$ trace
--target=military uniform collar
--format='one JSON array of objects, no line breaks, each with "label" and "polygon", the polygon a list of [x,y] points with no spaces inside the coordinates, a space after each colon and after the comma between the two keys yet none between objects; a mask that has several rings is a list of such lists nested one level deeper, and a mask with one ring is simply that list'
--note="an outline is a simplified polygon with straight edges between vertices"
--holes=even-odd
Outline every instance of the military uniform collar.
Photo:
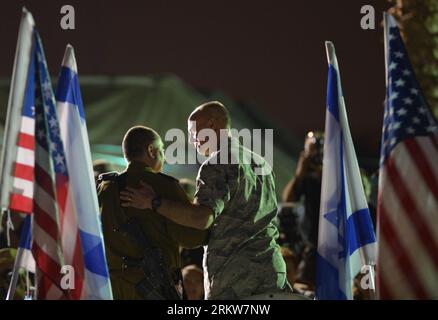
[{"label": "military uniform collar", "polygon": [[152,173],[153,171],[149,166],[141,162],[136,161],[132,161],[128,163],[128,166],[126,171],[131,172],[150,172]]}]

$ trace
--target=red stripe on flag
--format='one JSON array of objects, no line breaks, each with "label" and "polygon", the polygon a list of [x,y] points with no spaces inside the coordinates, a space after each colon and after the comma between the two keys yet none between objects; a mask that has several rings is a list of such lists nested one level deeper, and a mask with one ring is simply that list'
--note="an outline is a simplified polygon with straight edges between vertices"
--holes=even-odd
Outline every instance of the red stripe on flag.
[{"label": "red stripe on flag", "polygon": [[47,253],[44,249],[43,250],[35,240],[32,246],[32,251],[35,257],[35,261],[41,271],[45,274],[47,278],[49,278],[54,285],[60,288],[60,284],[62,276],[61,272],[61,267],[60,263],[52,259]]},{"label": "red stripe on flag", "polygon": [[431,233],[428,223],[423,220],[420,212],[416,206],[414,201],[411,195],[405,186],[406,183],[411,183],[408,181],[406,182],[401,179],[395,166],[394,158],[390,157],[386,167],[388,175],[389,181],[392,185],[399,201],[403,207],[406,214],[415,230],[418,237],[421,241],[423,245],[427,250],[430,256],[438,266],[438,248],[436,244],[434,236]]},{"label": "red stripe on flag", "polygon": [[34,177],[34,167],[18,163],[16,161],[15,166],[14,176],[18,178],[30,181],[33,181]]},{"label": "red stripe on flag", "polygon": [[42,229],[56,242],[60,241],[59,240],[59,228],[56,222],[50,217],[48,213],[41,209],[35,201],[34,204],[34,210],[35,216],[34,214],[35,223],[37,223],[40,227]]},{"label": "red stripe on flag", "polygon": [[[55,286],[51,280],[44,274],[43,274],[41,270],[37,269],[37,273],[39,273],[39,277],[36,279],[37,289],[37,300],[65,300],[63,293],[62,293],[58,287],[55,291],[52,289],[56,287]],[[54,294],[58,294],[55,297]],[[51,296],[48,295],[50,294]]]},{"label": "red stripe on flag", "polygon": [[61,221],[63,221],[63,215],[64,215],[67,198],[68,192],[68,178],[65,176],[60,174],[56,174],[56,187],[57,199],[59,207],[61,211],[60,213],[61,215]]},{"label": "red stripe on flag", "polygon": [[38,270],[36,271],[41,273],[39,277],[36,281],[37,289],[37,300],[45,300],[47,296],[51,286],[53,285],[51,280],[48,278],[46,276],[41,270],[37,269]]},{"label": "red stripe on flag", "polygon": [[[385,239],[386,242],[391,249],[393,255],[401,271],[404,273],[406,281],[410,283],[418,299],[427,299],[428,295],[422,285],[422,282],[418,278],[415,272],[417,268],[414,266],[406,253],[406,248],[403,248],[399,239],[391,223],[387,218],[387,214],[383,206],[381,206],[380,209],[382,211],[380,217],[380,224],[381,234]],[[380,259],[384,259],[384,252],[379,252]]]},{"label": "red stripe on flag", "polygon": [[[47,254],[45,250],[44,251],[35,240],[33,243],[32,249],[38,269],[42,272],[43,276],[50,280],[51,284],[59,288],[60,291],[65,292],[60,286],[62,277],[61,271],[61,267],[60,263],[54,260]],[[49,289],[46,284],[44,287],[45,290]],[[38,289],[40,289],[40,283],[38,283]],[[44,293],[47,294],[47,292]]]},{"label": "red stripe on flag", "polygon": [[28,149],[35,150],[35,137],[25,133],[20,132],[18,136],[18,140],[17,144],[20,148],[21,147]]},{"label": "red stripe on flag", "polygon": [[54,199],[55,197],[54,192],[53,181],[50,175],[42,168],[37,164],[36,163],[35,172],[35,180],[38,184],[48,195]]},{"label": "red stripe on flag", "polygon": [[379,275],[377,278],[377,287],[379,291],[379,299],[385,300],[389,300],[394,299],[393,295],[391,294],[383,276],[384,275]]},{"label": "red stripe on flag", "polygon": [[29,214],[32,213],[33,209],[33,200],[32,198],[24,197],[24,196],[20,194],[16,194],[12,193],[10,198],[10,202],[9,209],[17,212]]},{"label": "red stripe on flag", "polygon": [[438,184],[434,177],[433,169],[430,166],[428,161],[424,155],[422,150],[415,139],[408,139],[404,141],[408,151],[410,153],[411,159],[413,159],[415,163],[417,168],[420,172],[423,178],[430,190],[432,192],[436,199],[438,199]]}]

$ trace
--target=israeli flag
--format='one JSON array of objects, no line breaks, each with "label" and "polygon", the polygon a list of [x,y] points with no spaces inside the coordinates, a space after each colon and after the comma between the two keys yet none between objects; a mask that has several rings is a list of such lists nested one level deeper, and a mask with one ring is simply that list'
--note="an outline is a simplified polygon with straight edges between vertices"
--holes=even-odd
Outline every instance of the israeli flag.
[{"label": "israeli flag", "polygon": [[326,48],[329,66],[327,96],[327,106],[325,128],[325,139],[323,165],[318,243],[316,299],[352,299],[352,287],[354,277],[360,272],[362,267],[368,265],[375,265],[376,257],[376,239],[363,188],[361,177],[349,128],[344,100],[342,92],[338,65],[334,47],[331,42],[326,42]]},{"label": "israeli flag", "polygon": [[35,261],[32,254],[31,249],[32,239],[31,224],[32,215],[26,215],[22,225],[20,238],[18,246],[17,255],[20,255],[20,258],[16,260],[19,261],[19,266],[26,269],[30,272],[35,273]]},{"label": "israeli flag", "polygon": [[31,226],[32,224],[32,214],[27,214],[22,223],[21,230],[20,238],[11,279],[7,293],[6,300],[10,300],[13,299],[15,293],[19,275],[20,268],[24,268],[26,270],[30,272],[35,273],[35,261],[31,252],[32,238]]},{"label": "israeli flag", "polygon": [[99,216],[98,202],[92,165],[92,161],[86,124],[78,78],[77,67],[73,47],[68,44],[64,56],[56,93],[57,109],[60,125],[61,137],[64,145],[70,182],[69,187],[73,194],[82,250],[85,267],[85,277],[84,281],[86,293],[85,299],[113,299],[112,293]]}]

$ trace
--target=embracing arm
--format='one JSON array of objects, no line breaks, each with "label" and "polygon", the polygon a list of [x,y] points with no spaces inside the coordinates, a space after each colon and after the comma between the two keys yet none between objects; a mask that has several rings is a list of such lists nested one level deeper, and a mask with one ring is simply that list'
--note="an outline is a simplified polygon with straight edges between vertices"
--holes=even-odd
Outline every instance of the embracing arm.
[{"label": "embracing arm", "polygon": [[158,209],[158,213],[169,219],[174,222],[185,226],[203,230],[208,229],[211,225],[214,219],[213,211],[206,206],[201,205],[194,203],[184,203],[167,199],[162,199],[161,205]]},{"label": "embracing arm", "polygon": [[[202,165],[198,175],[198,185],[194,203],[181,202],[163,198],[160,205],[157,210],[159,214],[178,224],[185,226],[203,230],[210,228],[214,220],[224,209],[225,205],[230,199],[230,189],[228,184],[227,167],[222,167],[218,165]],[[125,190],[120,192],[120,197],[122,201],[122,206],[130,207],[135,207],[141,209],[152,209],[152,200],[155,196],[154,190],[146,183],[140,181],[141,187],[139,190],[128,186]]]},{"label": "embracing arm", "polygon": [[[211,225],[214,219],[214,215],[212,210],[209,207],[195,203],[186,203],[163,198],[157,212],[163,216],[176,223],[185,226],[203,230],[208,229]],[[154,190],[148,185],[142,182],[141,183],[141,188],[139,189],[128,187],[123,191],[120,192],[121,205],[124,207],[134,207],[140,209],[152,209],[152,200],[155,196]]]}]

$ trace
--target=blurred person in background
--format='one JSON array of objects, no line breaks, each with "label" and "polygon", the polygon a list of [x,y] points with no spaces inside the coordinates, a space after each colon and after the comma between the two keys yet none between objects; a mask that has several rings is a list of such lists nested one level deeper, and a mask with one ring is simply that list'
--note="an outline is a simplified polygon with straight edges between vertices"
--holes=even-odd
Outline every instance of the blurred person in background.
[{"label": "blurred person in background", "polygon": [[280,245],[289,248],[296,257],[301,257],[302,254],[305,247],[305,243],[301,228],[301,224],[300,217],[297,211],[297,206],[292,203],[283,203],[279,205],[278,216],[277,222],[280,235],[277,241]]},{"label": "blurred person in background", "polygon": [[317,131],[311,131],[306,134],[304,145],[304,149],[300,154],[294,177],[285,187],[282,198],[283,202],[288,202],[297,203],[304,197],[304,206],[305,210],[302,222],[302,229],[306,242],[306,248],[303,253],[303,258],[298,269],[298,277],[300,281],[306,283],[310,288],[314,287],[316,279],[316,258],[318,237],[319,217],[321,189],[322,175],[322,167],[324,140],[324,133]]},{"label": "blurred person in background", "polygon": [[[9,230],[10,245],[8,247],[7,240],[6,219],[3,219],[0,229],[0,237],[1,241],[0,254],[0,300],[6,299],[7,294],[11,279],[15,261],[24,219],[25,214],[20,214],[16,212],[11,212],[11,221],[15,228]],[[18,300],[23,300],[25,296],[26,286],[26,271],[20,268],[18,275],[18,280],[17,285],[13,299]]]},{"label": "blurred person in background", "polygon": [[188,300],[203,300],[204,296],[204,282],[203,271],[198,266],[194,265],[187,265],[182,269],[182,273],[184,288],[186,295]]},{"label": "blurred person in background", "polygon": [[299,259],[289,248],[282,246],[281,248],[281,252],[284,260],[286,264],[287,274],[287,278],[292,287],[296,280],[296,274],[299,261]]}]

